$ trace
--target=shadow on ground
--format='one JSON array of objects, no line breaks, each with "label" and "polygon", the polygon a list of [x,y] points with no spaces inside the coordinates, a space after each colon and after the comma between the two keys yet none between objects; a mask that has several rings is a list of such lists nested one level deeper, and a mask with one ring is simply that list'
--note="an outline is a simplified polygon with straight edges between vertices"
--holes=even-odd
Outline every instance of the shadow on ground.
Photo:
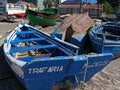
[{"label": "shadow on ground", "polygon": [[26,89],[22,86],[14,75],[12,71],[6,61],[4,57],[3,51],[2,47],[4,46],[2,44],[0,47],[0,90],[24,90]]}]

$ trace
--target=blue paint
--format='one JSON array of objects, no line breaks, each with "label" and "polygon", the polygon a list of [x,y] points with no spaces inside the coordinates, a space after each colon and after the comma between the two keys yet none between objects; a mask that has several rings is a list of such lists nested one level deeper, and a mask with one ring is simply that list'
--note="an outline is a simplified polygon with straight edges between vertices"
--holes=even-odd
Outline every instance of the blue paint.
[{"label": "blue paint", "polygon": [[[5,39],[4,46],[4,54],[7,61],[10,66],[18,79],[25,87],[28,90],[51,90],[56,86],[61,83],[65,85],[67,81],[71,83],[71,89],[75,89],[78,85],[78,82],[82,81],[86,82],[94,76],[92,75],[94,75],[101,70],[113,60],[113,56],[112,53],[93,54],[92,50],[89,54],[85,53],[84,52],[87,40],[88,40],[88,34],[80,35],[71,38],[70,42],[66,42],[61,40],[62,36],[63,35],[59,33],[59,29],[54,32],[53,34],[49,35],[40,30],[38,30],[31,26],[25,25],[27,24],[22,24],[23,26],[19,29],[18,27],[18,30],[14,31]],[[86,76],[84,79],[85,73],[85,69],[87,69]],[[27,56],[23,55],[27,53]],[[62,87],[62,89],[65,88],[66,87]],[[30,32],[32,31],[33,33]]]},{"label": "blue paint", "polygon": [[89,36],[92,43],[93,48],[98,52],[101,53],[105,53],[110,52],[114,54],[115,53],[120,53],[120,23],[118,22],[107,22],[102,25],[93,27],[89,33]]},{"label": "blue paint", "polygon": [[91,3],[92,4],[97,3],[97,0],[85,0],[82,2],[87,3]]}]

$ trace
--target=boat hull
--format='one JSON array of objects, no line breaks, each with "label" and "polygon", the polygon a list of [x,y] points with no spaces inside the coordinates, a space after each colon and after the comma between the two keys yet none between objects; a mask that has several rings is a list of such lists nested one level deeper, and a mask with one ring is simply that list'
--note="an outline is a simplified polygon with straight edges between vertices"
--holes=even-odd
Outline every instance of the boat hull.
[{"label": "boat hull", "polygon": [[55,25],[57,19],[57,15],[51,16],[41,14],[34,11],[27,10],[27,14],[29,21],[29,22],[32,26],[39,25],[44,26],[48,26]]},{"label": "boat hull", "polygon": [[[113,60],[113,56],[111,53],[93,54],[92,53],[85,55],[86,54],[79,55],[75,50],[77,47],[66,42],[63,42],[59,39],[54,36],[51,36],[31,26],[25,24],[25,23],[21,23],[15,30],[11,32],[7,38],[5,39],[3,47],[4,55],[6,60],[20,82],[24,85],[27,90],[53,90],[57,88],[58,90],[61,89],[65,89],[69,88],[74,89],[78,86],[81,81],[86,82],[90,79],[98,72],[104,68],[106,66]],[[33,50],[39,50],[37,49],[42,50],[49,51],[53,54],[50,56],[41,56],[32,55],[21,57],[22,54],[19,53],[26,51],[29,53]],[[24,46],[22,43],[24,43],[23,42],[28,45]],[[20,57],[18,56],[15,55],[20,54]],[[33,42],[29,44],[28,43],[30,42]],[[19,46],[21,43],[22,46]],[[49,54],[43,53],[47,55]]]},{"label": "boat hull", "polygon": [[14,14],[5,14],[6,20],[11,21],[19,21],[25,18],[25,13],[16,13]]},{"label": "boat hull", "polygon": [[[107,30],[111,29],[109,30],[113,30],[114,34],[115,32],[120,30],[120,28],[117,27],[115,30],[115,26],[111,28],[110,26],[110,28],[108,27],[106,28],[105,26],[105,28],[101,26],[95,26],[95,27],[90,30],[92,31],[89,31],[89,37],[91,41],[92,46],[97,52],[101,53],[105,53],[110,52],[114,54],[120,54],[120,36],[118,35],[112,35],[108,33],[100,33],[103,32],[103,29]],[[109,24],[108,25],[109,27]]]},{"label": "boat hull", "polygon": [[[24,66],[23,69],[23,73],[24,73],[23,77],[19,72],[21,71],[17,68],[21,68],[20,67],[11,62],[11,60],[6,56],[5,56],[8,63],[18,79],[27,90],[34,90],[32,89],[39,90],[52,90],[54,88],[58,87],[57,85],[61,84],[59,83],[66,84],[64,83],[69,84],[65,82],[68,81],[71,83],[72,86],[70,87],[73,89],[75,89],[78,85],[77,79],[79,82],[84,80],[85,72],[85,68],[87,68],[87,74],[86,72],[85,82],[86,82],[98,72],[104,68],[112,59],[112,55],[110,54],[102,54],[102,55],[95,56],[97,55],[92,55],[87,57],[83,56],[75,57],[78,58],[83,58],[81,59],[72,61],[74,60],[69,58],[67,59],[62,59],[58,61],[56,60],[51,60],[43,62],[41,61],[37,61]],[[87,58],[89,65],[87,67],[85,66]],[[21,69],[22,71],[22,68]]]}]

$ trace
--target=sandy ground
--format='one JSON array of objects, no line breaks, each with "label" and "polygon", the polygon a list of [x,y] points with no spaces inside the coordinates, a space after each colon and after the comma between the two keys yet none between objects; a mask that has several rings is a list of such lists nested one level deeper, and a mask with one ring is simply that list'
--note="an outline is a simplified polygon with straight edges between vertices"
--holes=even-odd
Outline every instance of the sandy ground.
[{"label": "sandy ground", "polygon": [[[100,72],[95,75],[91,80],[87,82],[87,86],[86,86],[85,90],[120,90],[120,59],[115,59],[117,60],[114,60]],[[14,76],[14,75],[11,71],[7,64],[3,58],[5,58],[2,55],[2,50],[0,47],[0,54],[1,52],[0,58],[1,56],[0,61],[0,90],[24,90],[24,87],[21,86],[19,82]],[[0,45],[2,45],[5,38],[9,33],[10,31],[14,29],[19,22],[14,23],[8,22],[0,22]],[[57,25],[54,26],[46,27],[43,29],[42,30],[48,33],[49,33],[53,32]],[[39,28],[41,28],[40,26]],[[80,90],[79,88],[78,90]]]}]

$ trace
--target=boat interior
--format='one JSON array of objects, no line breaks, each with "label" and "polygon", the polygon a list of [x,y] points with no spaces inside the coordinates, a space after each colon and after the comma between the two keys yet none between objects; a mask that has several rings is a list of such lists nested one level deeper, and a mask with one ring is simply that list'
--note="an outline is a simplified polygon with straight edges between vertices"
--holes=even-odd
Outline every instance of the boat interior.
[{"label": "boat interior", "polygon": [[[93,30],[93,32],[97,37],[104,39],[104,40],[119,41],[120,40],[120,26],[117,27],[116,26],[114,26],[114,24],[111,25],[111,24],[109,25],[109,24],[106,25],[106,24],[103,25],[101,27],[98,27]],[[116,24],[115,25],[116,25]]]},{"label": "boat interior", "polygon": [[[10,44],[11,44],[10,54],[16,58],[17,59],[24,61],[30,62],[32,60],[41,60],[41,58],[44,59],[42,58],[46,59],[51,57],[55,57],[59,58],[60,56],[60,58],[64,56],[72,56],[79,55],[85,53],[86,53],[87,49],[86,48],[82,49],[81,48],[79,45],[80,44],[82,40],[77,40],[75,41],[75,38],[72,37],[72,38],[74,41],[75,42],[79,44],[77,45],[73,44],[69,42],[65,42],[57,38],[56,37],[55,35],[51,35],[50,37],[50,35],[38,30],[34,30],[36,29],[34,28],[23,26],[20,30],[16,32],[14,36],[14,40],[12,40]],[[80,52],[81,50],[85,52],[82,53]],[[90,48],[90,43],[89,46]]]}]

